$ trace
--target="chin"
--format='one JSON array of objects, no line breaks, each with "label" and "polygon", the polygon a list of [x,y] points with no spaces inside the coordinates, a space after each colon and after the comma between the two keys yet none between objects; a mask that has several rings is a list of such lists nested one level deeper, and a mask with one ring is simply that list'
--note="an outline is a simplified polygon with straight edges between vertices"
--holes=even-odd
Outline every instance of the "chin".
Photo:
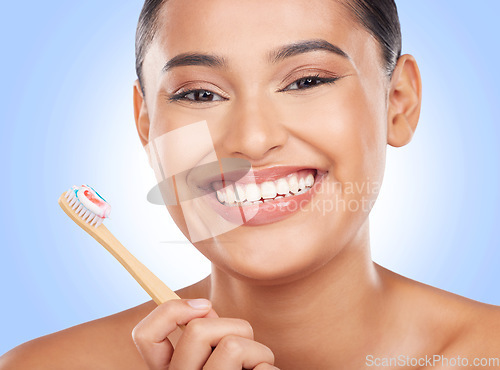
[{"label": "chin", "polygon": [[314,261],[288,261],[290,260],[279,263],[265,263],[248,265],[248,263],[242,264],[234,264],[226,266],[226,272],[238,279],[255,285],[264,286],[274,286],[292,283],[307,276],[318,269],[323,263],[320,261],[312,262]]},{"label": "chin", "polygon": [[296,240],[293,244],[289,238],[272,238],[275,240],[260,240],[257,236],[250,240],[243,238],[239,242],[235,237],[230,241],[226,240],[212,243],[212,247],[204,244],[202,253],[210,259],[215,266],[235,278],[258,285],[273,285],[287,283],[308,275],[324,264],[327,257],[323,255],[325,251],[319,251],[314,249],[323,244],[309,240]]}]

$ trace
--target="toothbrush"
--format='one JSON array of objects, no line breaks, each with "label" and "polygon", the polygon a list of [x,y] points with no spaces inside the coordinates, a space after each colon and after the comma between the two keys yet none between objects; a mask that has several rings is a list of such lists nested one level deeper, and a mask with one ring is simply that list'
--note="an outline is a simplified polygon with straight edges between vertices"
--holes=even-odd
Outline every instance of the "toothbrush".
[{"label": "toothbrush", "polygon": [[[170,299],[181,299],[178,295],[169,288],[156,276],[132,255],[113,235],[102,223],[104,219],[109,217],[111,207],[94,189],[87,185],[83,185],[80,187],[74,186],[65,193],[60,196],[58,203],[66,214],[105,248],[117,259],[158,305]],[[178,325],[182,330],[185,325]]]}]

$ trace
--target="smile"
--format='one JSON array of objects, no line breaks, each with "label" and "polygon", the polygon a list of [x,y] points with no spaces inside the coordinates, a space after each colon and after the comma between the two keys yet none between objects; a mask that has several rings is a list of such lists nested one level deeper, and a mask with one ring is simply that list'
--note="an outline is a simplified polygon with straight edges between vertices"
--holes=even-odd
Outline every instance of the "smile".
[{"label": "smile", "polygon": [[272,181],[264,181],[258,184],[256,183],[242,184],[237,182],[225,181],[225,187],[223,181],[215,181],[210,184],[215,192],[218,202],[228,207],[248,206],[257,204],[270,202],[285,198],[289,198],[306,193],[314,186],[317,170],[311,169],[304,169],[292,173]]},{"label": "smile", "polygon": [[216,213],[229,222],[236,225],[257,226],[275,223],[298,213],[308,212],[308,205],[312,198],[320,191],[323,181],[329,172],[323,169],[301,166],[275,166],[262,169],[254,169],[247,173],[238,172],[234,173],[228,172],[200,180],[198,187],[207,195],[203,198]]}]

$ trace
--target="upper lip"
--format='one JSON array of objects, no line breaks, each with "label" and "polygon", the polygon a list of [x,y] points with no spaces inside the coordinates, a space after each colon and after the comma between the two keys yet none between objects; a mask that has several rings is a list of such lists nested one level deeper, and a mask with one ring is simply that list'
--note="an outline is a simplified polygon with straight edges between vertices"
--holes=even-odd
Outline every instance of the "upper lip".
[{"label": "upper lip", "polygon": [[206,190],[210,189],[213,182],[220,182],[222,181],[232,183],[236,182],[243,185],[254,183],[256,184],[260,184],[267,181],[273,181],[299,171],[308,169],[316,171],[316,174],[321,174],[327,172],[311,166],[303,165],[305,166],[275,166],[259,169],[252,168],[251,171],[247,171],[239,170],[221,173],[201,179],[196,179],[196,185],[201,188]]}]

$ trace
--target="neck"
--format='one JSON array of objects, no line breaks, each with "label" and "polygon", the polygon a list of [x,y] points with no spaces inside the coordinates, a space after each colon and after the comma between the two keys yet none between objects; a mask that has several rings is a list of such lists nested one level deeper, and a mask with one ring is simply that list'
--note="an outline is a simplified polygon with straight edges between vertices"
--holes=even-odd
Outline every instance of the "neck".
[{"label": "neck", "polygon": [[[303,368],[311,368],[311,361],[321,361],[325,366],[325,359],[352,357],[359,354],[350,353],[346,345],[352,344],[352,350],[367,347],[360,342],[360,338],[373,338],[374,330],[378,330],[374,318],[380,316],[375,313],[382,308],[382,283],[376,266],[371,259],[369,245],[369,230],[368,220],[351,242],[343,248],[341,252],[320,268],[301,279],[284,284],[262,286],[235,278],[213,266],[210,278],[211,292],[210,296],[216,312],[222,317],[235,317],[244,319],[250,322],[254,330],[255,340],[265,344],[271,348],[278,359],[276,365],[287,369],[299,368],[298,363],[308,362]],[[307,358],[306,353],[314,354],[314,358]],[[365,335],[368,330],[372,335]],[[338,357],[333,353],[338,350]]]}]

